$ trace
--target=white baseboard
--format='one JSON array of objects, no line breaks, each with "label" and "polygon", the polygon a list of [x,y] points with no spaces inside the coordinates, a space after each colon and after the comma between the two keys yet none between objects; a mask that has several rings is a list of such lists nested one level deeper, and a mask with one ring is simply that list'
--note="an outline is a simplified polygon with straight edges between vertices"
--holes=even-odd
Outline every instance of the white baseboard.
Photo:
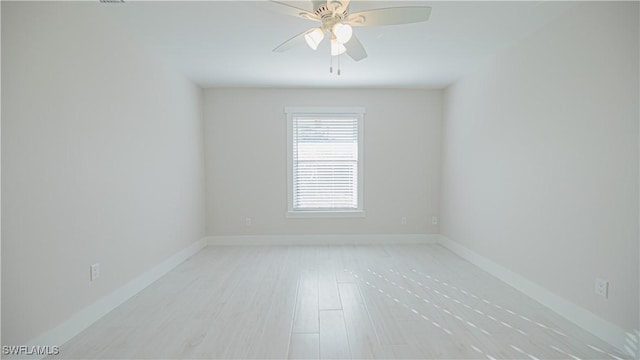
[{"label": "white baseboard", "polygon": [[[88,306],[63,323],[28,342],[26,346],[30,347],[35,346],[58,346],[65,343],[108,313],[160,278],[200,250],[207,246],[207,240],[203,238],[172,256],[106,296],[95,303]],[[39,359],[42,356],[20,357],[19,358]]]},{"label": "white baseboard", "polygon": [[636,344],[635,350],[630,350],[629,341],[637,343],[637,335],[628,333],[623,329],[601,318],[587,310],[555,294],[541,286],[510,270],[478,254],[458,243],[440,234],[439,243],[461,257],[501,280],[530,297],[587,331],[615,347],[625,354],[631,355],[634,359],[638,357]]},{"label": "white baseboard", "polygon": [[255,245],[360,245],[383,244],[438,244],[440,234],[376,234],[340,235],[332,234],[330,235],[257,235],[235,236],[211,236],[207,238],[208,245],[236,245],[240,246]]}]

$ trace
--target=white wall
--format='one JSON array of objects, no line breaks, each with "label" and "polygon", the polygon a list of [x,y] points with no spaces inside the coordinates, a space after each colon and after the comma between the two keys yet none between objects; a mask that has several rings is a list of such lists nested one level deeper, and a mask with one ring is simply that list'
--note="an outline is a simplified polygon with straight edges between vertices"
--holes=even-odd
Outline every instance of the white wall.
[{"label": "white wall", "polygon": [[[126,34],[101,19],[99,2],[67,3],[2,2],[2,345],[21,345],[52,328],[162,261],[198,240],[205,234],[202,120],[202,93],[199,88],[140,48]],[[102,277],[94,282],[89,282],[89,265],[97,262],[101,263]]]},{"label": "white wall", "polygon": [[[207,229],[209,235],[254,235],[317,234],[417,234],[438,233],[438,226],[431,224],[431,216],[438,215],[439,201],[441,115],[441,91],[415,90],[377,90],[245,89],[210,89],[205,91],[205,129],[207,196]],[[364,124],[364,194],[365,218],[334,219],[289,219],[285,217],[287,209],[286,133],[285,106],[362,106],[366,108]],[[252,226],[245,226],[245,217],[252,217]],[[401,225],[402,216],[407,216],[408,225]]]},{"label": "white wall", "polygon": [[[443,148],[442,234],[483,256],[514,271],[627,331],[639,328],[639,281],[638,142],[639,56],[638,2],[602,3],[588,2],[576,6],[541,30],[513,47],[480,71],[458,82],[446,90]],[[593,293],[596,276],[610,281],[609,299],[605,299]]]}]

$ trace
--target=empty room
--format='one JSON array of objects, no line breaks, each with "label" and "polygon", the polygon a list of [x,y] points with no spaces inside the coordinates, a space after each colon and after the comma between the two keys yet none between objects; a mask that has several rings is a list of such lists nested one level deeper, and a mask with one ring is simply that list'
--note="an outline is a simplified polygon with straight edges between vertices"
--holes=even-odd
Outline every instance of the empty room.
[{"label": "empty room", "polygon": [[639,359],[640,326],[640,99],[640,2],[634,1],[136,1],[7,1],[1,1],[1,358],[15,359]]}]

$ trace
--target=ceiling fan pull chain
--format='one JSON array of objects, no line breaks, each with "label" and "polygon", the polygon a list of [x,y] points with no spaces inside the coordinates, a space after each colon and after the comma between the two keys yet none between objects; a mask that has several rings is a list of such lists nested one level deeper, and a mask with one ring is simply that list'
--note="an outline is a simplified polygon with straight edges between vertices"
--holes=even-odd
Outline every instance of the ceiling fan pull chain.
[{"label": "ceiling fan pull chain", "polygon": [[333,56],[330,56],[330,65],[329,72],[332,73],[333,73]]},{"label": "ceiling fan pull chain", "polygon": [[339,77],[341,73],[340,64],[340,59],[341,55],[338,55],[338,67],[337,74]]}]

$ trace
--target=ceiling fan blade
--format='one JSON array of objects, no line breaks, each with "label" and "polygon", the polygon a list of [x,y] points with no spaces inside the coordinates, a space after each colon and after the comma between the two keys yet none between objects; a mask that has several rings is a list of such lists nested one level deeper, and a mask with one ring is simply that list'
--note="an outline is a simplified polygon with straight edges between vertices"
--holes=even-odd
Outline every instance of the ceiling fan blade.
[{"label": "ceiling fan blade", "polygon": [[421,22],[428,20],[431,12],[431,7],[425,6],[414,6],[410,7],[400,7],[373,9],[350,14],[345,21],[354,26],[374,26],[391,25]]},{"label": "ceiling fan blade", "polygon": [[288,50],[294,47],[305,43],[305,37],[304,39],[305,34],[310,30],[307,30],[291,38],[279,45],[275,48],[274,47],[273,52],[283,52]]},{"label": "ceiling fan blade", "polygon": [[362,44],[355,35],[352,35],[351,39],[346,43],[344,45],[346,49],[346,53],[354,60],[359,61],[367,57],[367,52]]},{"label": "ceiling fan blade", "polygon": [[269,7],[273,10],[285,14],[305,19],[320,21],[320,19],[317,15],[310,11],[282,2],[272,0],[265,3],[273,5]]}]

